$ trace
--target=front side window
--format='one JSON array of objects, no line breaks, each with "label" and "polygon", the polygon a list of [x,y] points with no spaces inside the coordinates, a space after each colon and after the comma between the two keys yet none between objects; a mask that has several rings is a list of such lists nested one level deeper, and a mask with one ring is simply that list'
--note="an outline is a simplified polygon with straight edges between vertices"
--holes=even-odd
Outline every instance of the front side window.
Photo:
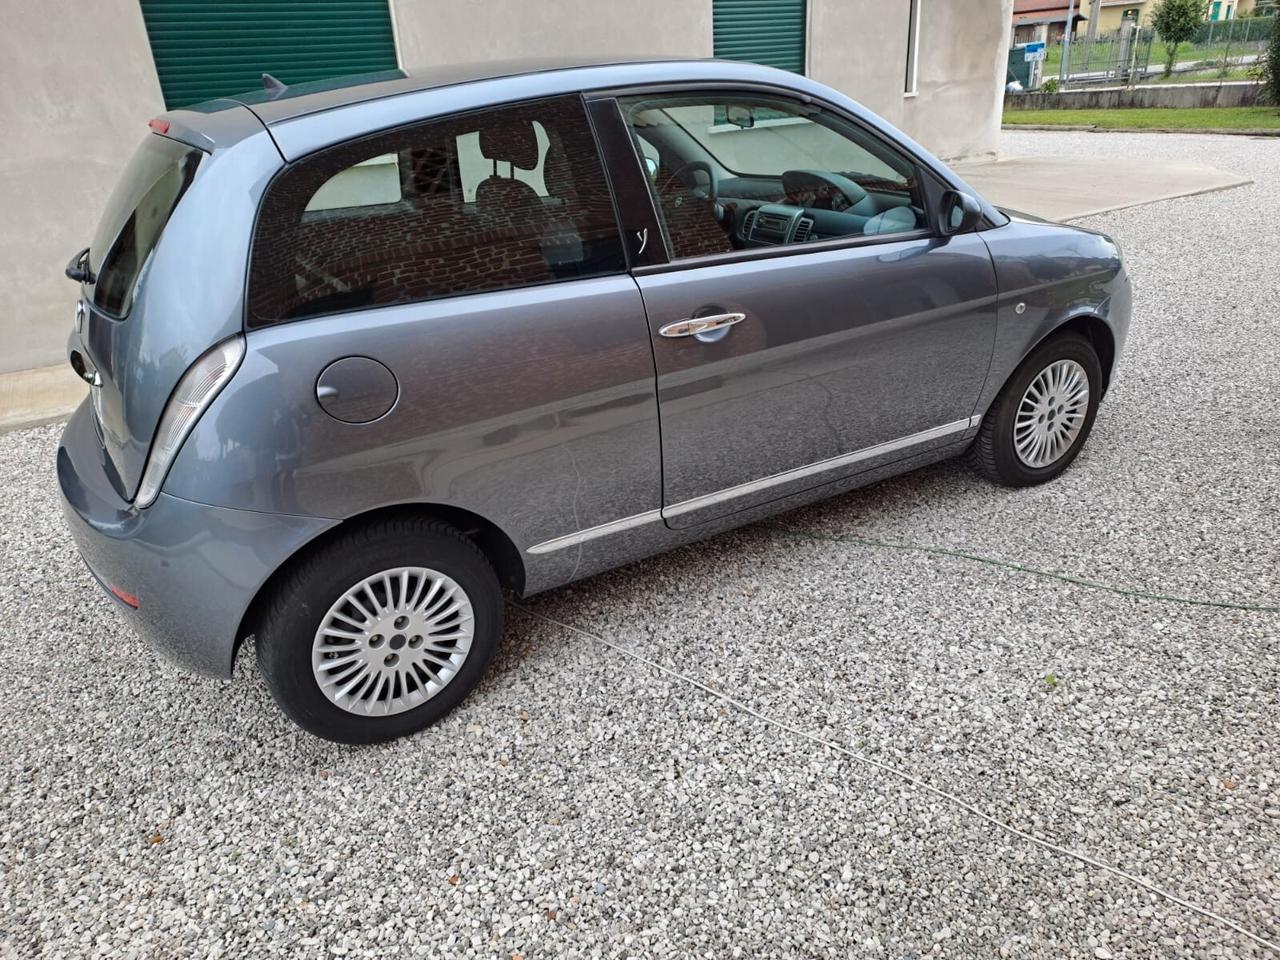
[{"label": "front side window", "polygon": [[821,108],[767,95],[672,95],[626,97],[619,101],[622,114],[650,169],[650,189],[665,228],[669,254],[674,258],[704,256],[757,247],[848,237],[876,237],[917,232],[928,227],[916,166],[902,154],[856,124]]},{"label": "front side window", "polygon": [[569,97],[451,117],[377,135],[324,150],[286,169],[271,185],[261,211],[254,240],[249,289],[249,325],[259,326],[302,317],[615,273],[626,270],[620,234],[592,135],[580,99]]}]

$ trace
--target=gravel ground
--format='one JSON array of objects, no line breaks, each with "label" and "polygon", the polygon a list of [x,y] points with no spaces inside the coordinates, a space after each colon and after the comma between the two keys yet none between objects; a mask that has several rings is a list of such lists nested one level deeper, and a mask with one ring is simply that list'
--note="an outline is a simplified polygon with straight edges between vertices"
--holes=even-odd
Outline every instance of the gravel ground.
[{"label": "gravel ground", "polygon": [[[231,684],[189,678],[156,661],[121,624],[63,536],[51,472],[56,426],[0,436],[0,595],[19,601],[4,637],[11,652],[0,749],[0,956],[225,956],[728,957],[1275,957],[1252,940],[1116,876],[1010,835],[919,785],[948,790],[1004,822],[1126,870],[1272,941],[1280,941],[1280,613],[1195,605],[1124,595],[935,553],[870,546],[849,537],[960,550],[1147,593],[1280,607],[1280,353],[1273,327],[1280,310],[1274,251],[1280,246],[1280,142],[1227,137],[1006,133],[1005,152],[1194,159],[1253,175],[1258,185],[1090,219],[1121,240],[1137,284],[1136,326],[1087,451],[1059,482],[1029,492],[995,489],[948,463],[537,598],[511,613],[505,648],[481,689],[439,727],[404,742],[358,750],[321,743],[294,730],[274,710],[249,654]],[[549,617],[605,637],[736,697],[754,709],[918,778],[914,784],[737,710],[720,699],[538,617]]]}]

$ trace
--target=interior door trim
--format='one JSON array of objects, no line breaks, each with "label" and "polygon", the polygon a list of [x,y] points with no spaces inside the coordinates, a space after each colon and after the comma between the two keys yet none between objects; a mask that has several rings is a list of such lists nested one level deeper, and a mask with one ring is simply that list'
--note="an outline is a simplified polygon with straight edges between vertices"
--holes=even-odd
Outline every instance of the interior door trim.
[{"label": "interior door trim", "polygon": [[895,452],[923,443],[963,433],[976,427],[982,420],[981,415],[967,418],[856,451],[688,500],[660,510],[652,510],[622,518],[537,544],[526,549],[526,553],[538,555],[550,553],[600,538],[765,490],[771,487]]},{"label": "interior door trim", "polygon": [[981,417],[974,416],[845,454],[827,459],[664,507],[661,514],[665,520],[767,490],[773,487],[889,454],[920,444],[965,432],[980,423]]}]

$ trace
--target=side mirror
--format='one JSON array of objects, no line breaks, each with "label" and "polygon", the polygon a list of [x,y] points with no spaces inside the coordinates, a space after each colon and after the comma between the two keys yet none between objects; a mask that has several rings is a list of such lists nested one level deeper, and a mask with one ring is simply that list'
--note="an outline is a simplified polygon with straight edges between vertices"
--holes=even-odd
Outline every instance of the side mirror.
[{"label": "side mirror", "polygon": [[659,167],[659,163],[657,159],[645,155],[643,158],[648,177],[652,180],[656,179],[657,174]]},{"label": "side mirror", "polygon": [[940,226],[943,237],[973,231],[981,220],[982,210],[977,200],[970,195],[953,190],[948,190],[944,193],[941,205]]},{"label": "side mirror", "polygon": [[743,129],[748,129],[754,127],[755,119],[751,108],[740,105],[726,105],[725,110],[725,118],[728,123]]}]

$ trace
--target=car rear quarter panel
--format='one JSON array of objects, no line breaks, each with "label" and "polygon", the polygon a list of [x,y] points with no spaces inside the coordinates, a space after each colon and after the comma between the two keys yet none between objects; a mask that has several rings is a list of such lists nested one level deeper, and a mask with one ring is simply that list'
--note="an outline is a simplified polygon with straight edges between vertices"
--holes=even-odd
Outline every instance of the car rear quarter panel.
[{"label": "car rear quarter panel", "polygon": [[156,425],[176,383],[189,366],[213,344],[240,331],[243,323],[244,271],[259,195],[282,161],[267,132],[259,127],[260,133],[203,158],[200,171],[166,226],[146,267],[130,315],[118,320],[90,308],[79,340],[104,378],[103,426],[119,476],[122,495],[130,499],[140,479]]},{"label": "car rear quarter panel", "polygon": [[999,292],[996,339],[990,373],[977,409],[985,412],[1021,361],[1037,344],[1056,329],[1078,317],[1094,317],[1105,323],[1112,333],[1117,361],[1128,333],[1132,297],[1131,286],[1115,244],[1102,234],[1056,224],[1013,220],[1006,225],[980,233],[992,254]]},{"label": "car rear quarter panel", "polygon": [[[661,467],[652,352],[639,291],[630,276],[616,276],[413,304],[294,322],[249,332],[244,364],[186,441],[164,488],[176,496],[220,506],[342,520],[393,504],[437,504],[468,510],[499,526],[522,554],[530,545],[661,507]],[[316,400],[316,380],[329,363],[346,356],[368,356],[392,369],[400,385],[393,410],[370,424],[350,424],[327,416]],[[527,588],[575,577],[578,551],[568,550],[548,556]]]}]

